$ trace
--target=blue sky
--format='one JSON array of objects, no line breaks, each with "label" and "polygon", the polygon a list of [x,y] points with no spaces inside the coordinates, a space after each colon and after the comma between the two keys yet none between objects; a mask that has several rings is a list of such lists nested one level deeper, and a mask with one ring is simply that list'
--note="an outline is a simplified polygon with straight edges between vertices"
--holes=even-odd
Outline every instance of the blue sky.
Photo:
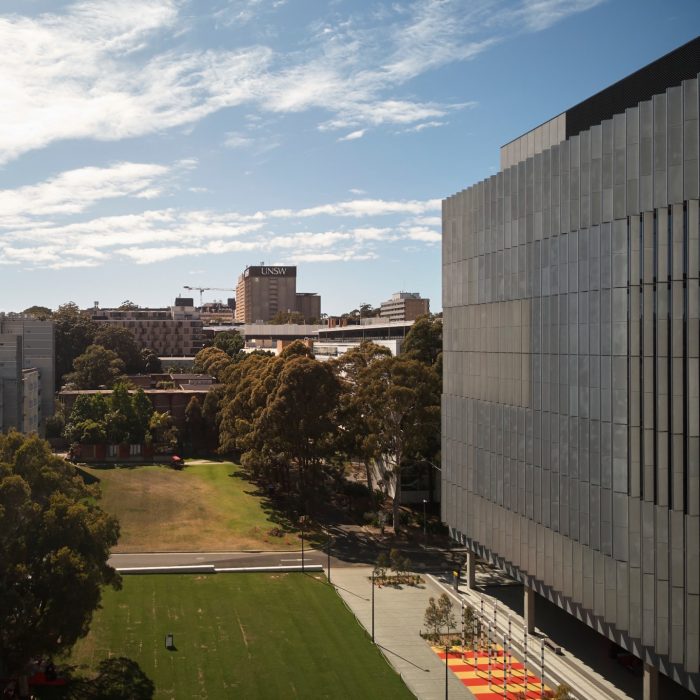
[{"label": "blue sky", "polygon": [[[440,308],[440,200],[498,170],[499,146],[694,37],[700,27],[699,0],[627,0],[420,0],[416,2],[365,2],[358,0],[88,0],[77,2],[3,0],[0,9],[0,310],[20,310],[34,303],[54,307],[65,301],[110,306],[129,298],[141,305],[166,305],[187,286],[232,287],[246,264],[297,264],[299,290],[320,292],[325,313],[339,313],[365,302],[376,304],[398,290],[419,291]],[[228,296],[228,292],[205,292],[205,301]]]}]

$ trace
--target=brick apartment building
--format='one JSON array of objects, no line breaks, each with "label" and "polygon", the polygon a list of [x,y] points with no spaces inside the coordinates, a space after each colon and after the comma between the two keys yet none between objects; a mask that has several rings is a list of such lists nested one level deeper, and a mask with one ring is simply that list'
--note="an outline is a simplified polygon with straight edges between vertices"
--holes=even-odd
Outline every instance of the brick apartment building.
[{"label": "brick apartment building", "polygon": [[195,308],[193,298],[176,298],[173,306],[162,308],[138,308],[134,309],[100,308],[96,301],[94,307],[85,312],[98,324],[108,324],[129,329],[133,334],[137,344],[142,348],[149,348],[160,356],[194,356],[203,346],[203,323],[199,313]]}]

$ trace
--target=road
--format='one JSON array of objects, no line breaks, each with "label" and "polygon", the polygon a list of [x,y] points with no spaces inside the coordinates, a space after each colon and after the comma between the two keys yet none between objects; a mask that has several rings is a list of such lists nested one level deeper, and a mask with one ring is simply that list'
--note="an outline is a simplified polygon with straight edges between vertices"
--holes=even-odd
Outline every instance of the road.
[{"label": "road", "polygon": [[[410,558],[412,568],[419,571],[443,572],[452,570],[451,553],[441,547],[425,546],[415,543],[397,543],[388,538],[384,540],[374,537],[357,525],[328,528],[332,539],[331,568],[375,564],[380,553],[388,554],[390,548],[395,547]],[[172,566],[215,565],[222,568],[237,567],[301,565],[301,551],[214,551],[209,552],[164,552],[111,554],[110,564],[116,568]],[[327,565],[326,550],[307,548],[305,552],[305,563]]]},{"label": "road", "polygon": [[[128,553],[112,554],[109,560],[110,565],[117,569],[141,567],[155,567],[205,565],[210,564],[221,568],[238,567],[281,566],[297,566],[302,564],[301,552],[288,552],[165,552],[143,553]],[[304,556],[304,564],[320,564],[325,567],[327,563],[327,555],[323,552],[312,550],[306,550]],[[331,567],[353,565],[331,557]]]}]

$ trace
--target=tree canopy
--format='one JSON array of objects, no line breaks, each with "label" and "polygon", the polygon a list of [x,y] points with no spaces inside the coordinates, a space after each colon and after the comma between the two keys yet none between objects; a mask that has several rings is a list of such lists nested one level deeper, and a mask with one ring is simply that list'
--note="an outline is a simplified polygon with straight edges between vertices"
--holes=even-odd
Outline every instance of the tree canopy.
[{"label": "tree canopy", "polygon": [[117,544],[119,529],[117,521],[103,512],[93,501],[97,493],[83,482],[72,465],[52,454],[48,444],[35,436],[28,437],[12,432],[0,437],[0,595],[0,674],[5,675],[21,675],[32,658],[57,655],[70,649],[76,641],[87,633],[93,612],[99,604],[103,585],[120,586],[120,576],[107,564],[110,548]]},{"label": "tree canopy", "polygon": [[54,324],[56,359],[56,388],[60,387],[63,377],[72,370],[74,360],[85,352],[89,345],[93,343],[97,328],[97,324],[81,313],[79,308],[73,301],[59,306],[52,316]]},{"label": "tree canopy", "polygon": [[359,401],[364,407],[368,429],[367,440],[373,452],[374,459],[383,475],[386,490],[393,498],[393,524],[396,532],[399,528],[399,506],[401,499],[401,471],[408,459],[421,459],[431,444],[432,438],[440,433],[440,390],[438,376],[431,368],[416,360],[402,357],[386,357],[373,362],[361,376],[357,389]]},{"label": "tree canopy", "polygon": [[442,318],[426,316],[417,319],[410,329],[404,341],[402,350],[405,355],[429,365],[435,365],[441,357],[442,351]]},{"label": "tree canopy", "polygon": [[221,403],[220,445],[223,451],[240,451],[242,463],[258,477],[284,485],[285,491],[296,493],[301,500],[301,509],[313,509],[318,489],[323,482],[323,472],[333,468],[333,457],[336,451],[336,409],[340,387],[332,367],[311,357],[304,343],[293,343],[278,357],[248,355],[230,370]]},{"label": "tree canopy", "polygon": [[125,367],[123,362],[116,353],[99,345],[94,344],[87,347],[84,353],[74,359],[73,363],[74,371],[65,376],[65,382],[72,385],[77,389],[96,389],[102,387],[110,388],[124,375]]},{"label": "tree canopy", "polygon": [[96,333],[94,339],[94,343],[114,352],[124,364],[125,371],[130,374],[141,372],[144,364],[140,346],[136,343],[133,332],[127,328],[109,324],[101,324]]},{"label": "tree canopy", "polygon": [[305,318],[303,313],[296,311],[279,311],[270,319],[269,323],[274,325],[289,324],[305,324]]},{"label": "tree canopy", "polygon": [[139,389],[131,394],[124,384],[117,384],[111,395],[79,395],[75,400],[64,430],[64,435],[71,443],[90,444],[99,444],[107,442],[114,444],[124,443],[139,444],[151,441],[154,436],[151,424],[154,411],[153,406],[143,390]]},{"label": "tree canopy", "polygon": [[34,305],[27,308],[22,311],[22,314],[35,318],[39,320],[46,320],[51,318],[54,312],[49,308],[44,306]]},{"label": "tree canopy", "polygon": [[231,357],[236,356],[243,348],[245,344],[243,337],[238,331],[226,331],[217,334],[214,339],[213,347],[221,350]]},{"label": "tree canopy", "polygon": [[333,361],[331,365],[337,373],[341,386],[338,411],[339,415],[338,447],[347,455],[362,462],[365,467],[368,488],[371,494],[374,489],[372,464],[376,450],[375,441],[368,420],[369,415],[366,405],[368,397],[359,393],[358,389],[364,374],[373,362],[391,356],[389,349],[370,342],[364,342],[357,348],[353,348]]}]

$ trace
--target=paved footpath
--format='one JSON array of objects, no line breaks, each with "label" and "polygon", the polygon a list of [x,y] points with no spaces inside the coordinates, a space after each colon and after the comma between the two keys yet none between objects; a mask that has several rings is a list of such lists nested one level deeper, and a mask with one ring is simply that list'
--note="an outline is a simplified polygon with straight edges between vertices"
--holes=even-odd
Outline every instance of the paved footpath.
[{"label": "paved footpath", "polygon": [[[438,597],[442,590],[427,578],[425,583],[418,587],[404,586],[400,588],[388,587],[375,587],[375,639],[385,656],[419,700],[445,700],[445,665],[426,642],[418,635],[423,627],[423,617],[430,597]],[[332,573],[332,582],[340,595],[367,631],[371,634],[372,607],[371,602],[372,587],[370,581],[371,567],[336,568]],[[448,695],[451,700],[475,700],[473,696],[453,673],[448,673]]]}]

